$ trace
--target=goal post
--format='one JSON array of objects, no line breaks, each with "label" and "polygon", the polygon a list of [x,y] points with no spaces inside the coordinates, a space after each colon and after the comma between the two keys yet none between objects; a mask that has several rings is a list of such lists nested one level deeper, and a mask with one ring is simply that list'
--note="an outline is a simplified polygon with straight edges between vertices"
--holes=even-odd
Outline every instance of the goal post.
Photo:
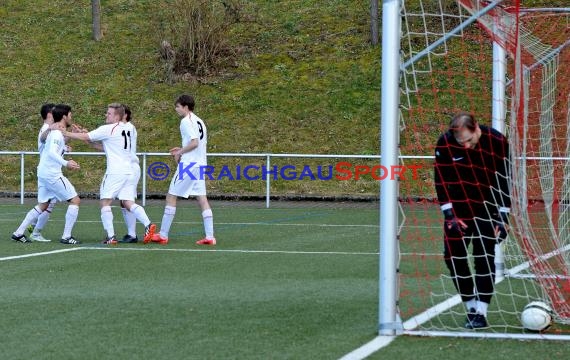
[{"label": "goal post", "polygon": [[[381,184],[380,207],[379,335],[411,334],[420,335],[532,338],[570,340],[570,18],[570,8],[523,9],[519,0],[489,1],[463,0],[385,0],[383,4],[382,51],[381,157],[384,166],[413,162],[422,168],[418,182],[384,180]],[[440,134],[446,131],[451,117],[460,110],[472,113],[483,124],[494,128],[508,137],[511,154],[510,161],[511,223],[508,238],[494,250],[495,285],[487,313],[488,327],[475,330],[464,329],[466,313],[465,305],[443,261],[443,218],[435,192],[433,169],[434,146]],[[520,315],[525,305],[533,301],[544,301],[553,309],[555,322],[547,331],[531,334],[521,325]],[[476,261],[469,249],[469,263]]]},{"label": "goal post", "polygon": [[[392,169],[398,164],[399,122],[399,97],[400,35],[398,31],[390,31],[386,29],[400,29],[400,0],[385,0],[383,4],[382,59],[383,66],[382,71],[381,96],[382,100],[381,113],[381,162],[385,169]],[[380,192],[380,242],[379,246],[381,257],[379,264],[379,325],[378,329],[380,335],[394,335],[397,329],[401,327],[397,320],[397,269],[398,247],[398,182],[394,180],[385,180],[381,182]]]}]

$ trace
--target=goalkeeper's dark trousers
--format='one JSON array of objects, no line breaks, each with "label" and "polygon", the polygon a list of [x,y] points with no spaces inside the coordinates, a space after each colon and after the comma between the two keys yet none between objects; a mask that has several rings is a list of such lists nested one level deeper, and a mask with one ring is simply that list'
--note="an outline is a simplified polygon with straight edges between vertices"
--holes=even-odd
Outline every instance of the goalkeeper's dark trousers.
[{"label": "goalkeeper's dark trousers", "polygon": [[[487,303],[490,303],[494,291],[495,269],[495,246],[497,242],[492,221],[484,219],[478,219],[474,220],[463,220],[469,226],[461,231],[455,228],[449,229],[444,223],[444,258],[454,284],[461,297],[463,302],[474,299]],[[472,252],[475,276],[473,276],[469,264],[468,247],[472,245]]]}]

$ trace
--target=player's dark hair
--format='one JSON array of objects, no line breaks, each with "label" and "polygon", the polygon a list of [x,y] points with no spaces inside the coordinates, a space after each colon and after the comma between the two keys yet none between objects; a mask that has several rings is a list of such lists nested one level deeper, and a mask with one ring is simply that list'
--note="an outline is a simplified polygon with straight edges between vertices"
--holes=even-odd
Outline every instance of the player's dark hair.
[{"label": "player's dark hair", "polygon": [[60,122],[63,118],[63,116],[67,116],[71,112],[71,108],[69,105],[65,104],[59,104],[55,105],[52,111],[54,122]]},{"label": "player's dark hair", "polygon": [[127,105],[123,105],[125,114],[126,116],[126,121],[129,122],[130,122],[132,118],[132,114],[130,109]]},{"label": "player's dark hair", "polygon": [[179,104],[182,106],[187,106],[190,111],[194,111],[195,103],[193,96],[185,94],[183,94],[178,97],[174,105]]},{"label": "player's dark hair", "polygon": [[55,106],[55,104],[51,103],[47,103],[43,105],[42,105],[40,110],[40,114],[43,120],[46,120],[48,114],[52,112],[52,111]]},{"label": "player's dark hair", "polygon": [[470,132],[474,132],[477,126],[477,122],[475,118],[472,114],[465,112],[460,112],[454,116],[450,122],[449,127],[451,131],[455,133],[459,131],[460,129],[465,128],[469,130]]}]

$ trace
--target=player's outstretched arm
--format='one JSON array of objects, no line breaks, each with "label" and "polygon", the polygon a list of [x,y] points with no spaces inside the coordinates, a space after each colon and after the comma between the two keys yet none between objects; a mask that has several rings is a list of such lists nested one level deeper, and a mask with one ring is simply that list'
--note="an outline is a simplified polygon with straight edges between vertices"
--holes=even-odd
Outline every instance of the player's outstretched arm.
[{"label": "player's outstretched arm", "polygon": [[87,133],[88,131],[88,130],[81,126],[77,124],[71,124],[72,132],[77,133]]},{"label": "player's outstretched arm", "polygon": [[74,132],[70,132],[66,130],[63,130],[63,135],[68,138],[71,139],[85,141],[90,141],[90,139],[88,133],[82,133],[84,132],[78,133]]},{"label": "player's outstretched arm", "polygon": [[[76,124],[72,124],[71,126],[73,134],[74,133],[88,133],[89,131],[85,128],[81,126]],[[97,150],[102,151],[103,151],[103,145],[99,142],[92,142],[88,140],[83,141],[88,145]]]}]

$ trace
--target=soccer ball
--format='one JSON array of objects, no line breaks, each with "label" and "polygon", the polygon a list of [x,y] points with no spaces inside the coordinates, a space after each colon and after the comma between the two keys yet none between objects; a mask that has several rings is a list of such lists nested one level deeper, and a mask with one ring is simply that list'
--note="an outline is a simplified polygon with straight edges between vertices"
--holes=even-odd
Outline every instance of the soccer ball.
[{"label": "soccer ball", "polygon": [[526,305],[523,310],[521,314],[521,322],[524,328],[528,330],[535,331],[542,331],[546,329],[551,325],[552,321],[552,309],[545,303],[541,301],[533,301]]}]

